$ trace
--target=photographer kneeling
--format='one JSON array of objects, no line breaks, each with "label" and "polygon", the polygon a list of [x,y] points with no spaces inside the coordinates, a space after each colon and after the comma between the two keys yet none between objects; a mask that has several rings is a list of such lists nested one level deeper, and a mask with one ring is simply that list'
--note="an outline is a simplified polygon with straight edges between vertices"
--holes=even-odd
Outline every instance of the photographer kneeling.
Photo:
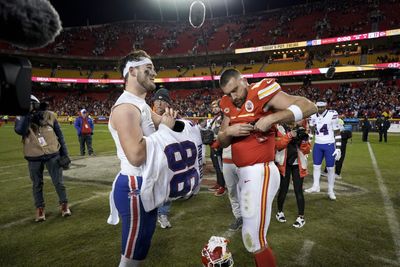
[{"label": "photographer kneeling", "polygon": [[45,220],[43,189],[43,176],[44,167],[45,165],[51,177],[54,186],[58,195],[61,213],[63,217],[72,215],[68,206],[68,202],[65,187],[63,183],[63,177],[62,170],[69,167],[70,161],[63,135],[54,113],[46,110],[48,106],[44,103],[40,103],[35,96],[31,95],[31,110],[29,114],[25,116],[17,116],[15,124],[15,132],[22,136],[22,140],[25,158],[28,162],[28,166],[32,183],[33,195],[36,208],[36,217],[35,221],[40,222]]},{"label": "photographer kneeling", "polygon": [[292,176],[295,195],[296,196],[298,211],[298,216],[293,225],[294,227],[299,228],[303,227],[305,223],[304,212],[305,203],[303,193],[303,178],[308,174],[307,169],[307,159],[306,155],[310,153],[311,145],[309,141],[309,137],[304,127],[298,125],[304,122],[303,121],[290,125],[278,125],[276,141],[276,152],[275,161],[277,164],[281,177],[280,187],[278,195],[278,211],[275,218],[280,222],[287,222],[283,210],[283,206],[288,190],[290,182],[290,177]]}]

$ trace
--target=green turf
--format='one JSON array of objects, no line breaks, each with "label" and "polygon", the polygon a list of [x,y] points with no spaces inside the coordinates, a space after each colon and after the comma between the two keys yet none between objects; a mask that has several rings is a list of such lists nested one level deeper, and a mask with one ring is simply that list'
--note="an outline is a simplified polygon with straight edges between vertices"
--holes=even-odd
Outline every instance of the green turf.
[{"label": "green turf", "polygon": [[[0,266],[117,266],[119,261],[120,239],[120,226],[111,226],[106,223],[109,211],[107,194],[113,177],[98,177],[104,183],[84,182],[85,173],[78,179],[66,178],[65,182],[72,207],[73,216],[62,219],[58,211],[56,194],[50,180],[45,178],[45,192],[47,219],[44,223],[35,223],[30,181],[28,177],[26,162],[23,158],[20,137],[13,133],[12,124],[0,127]],[[367,144],[362,142],[360,135],[355,133],[353,142],[349,144],[342,174],[344,180],[338,181],[337,202],[327,200],[326,194],[306,195],[306,225],[301,229],[294,229],[291,225],[295,220],[297,211],[293,191],[289,192],[285,205],[285,212],[288,222],[283,225],[272,218],[267,239],[275,252],[279,266],[352,266],[389,266],[384,261],[374,258],[375,255],[396,262],[396,250],[400,249],[395,247],[385,211],[382,195],[372,166]],[[227,196],[217,198],[205,191],[188,201],[173,202],[170,219],[173,226],[170,230],[157,227],[145,266],[159,267],[170,266],[201,266],[200,251],[210,236],[224,234],[233,218]],[[400,143],[400,135],[389,135],[389,143],[378,143],[376,134],[370,134],[370,140],[398,222],[400,218],[400,183],[398,167],[398,154]],[[115,154],[115,147],[105,125],[96,125],[93,145],[98,158]],[[229,247],[233,254],[235,266],[246,267],[254,266],[252,257],[243,247],[240,231],[231,235]],[[79,159],[78,141],[73,126],[65,124],[62,127],[72,159]],[[305,243],[310,244],[309,256],[302,263],[301,258],[305,257],[302,250]],[[311,177],[306,177],[305,188],[311,184]],[[273,206],[273,216],[276,211],[276,202]]]}]

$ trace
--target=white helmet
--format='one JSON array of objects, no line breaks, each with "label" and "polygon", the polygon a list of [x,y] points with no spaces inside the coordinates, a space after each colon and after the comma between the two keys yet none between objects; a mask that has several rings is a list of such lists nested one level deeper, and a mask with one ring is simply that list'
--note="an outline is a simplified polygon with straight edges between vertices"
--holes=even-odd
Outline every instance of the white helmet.
[{"label": "white helmet", "polygon": [[234,266],[234,263],[231,252],[227,249],[227,245],[229,241],[223,237],[212,236],[202,250],[202,260],[203,266],[208,267],[230,267]]}]

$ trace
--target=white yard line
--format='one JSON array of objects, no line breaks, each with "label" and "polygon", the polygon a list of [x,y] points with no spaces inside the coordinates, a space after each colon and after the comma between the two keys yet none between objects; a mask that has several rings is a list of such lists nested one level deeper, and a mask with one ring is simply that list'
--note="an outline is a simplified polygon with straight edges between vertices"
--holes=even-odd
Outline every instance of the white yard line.
[{"label": "white yard line", "polygon": [[27,163],[19,163],[21,164],[8,165],[0,166],[0,170],[4,169],[17,167],[27,165]]},{"label": "white yard line", "polygon": [[172,222],[173,221],[176,221],[181,220],[179,219],[187,213],[183,211],[179,211],[178,213],[171,217]]},{"label": "white yard line", "polygon": [[378,183],[382,196],[384,204],[385,211],[388,221],[389,227],[391,232],[395,247],[395,252],[397,259],[397,263],[400,264],[400,228],[398,220],[397,220],[394,208],[393,203],[390,198],[387,188],[384,183],[383,177],[379,168],[373,151],[371,146],[369,142],[367,144],[371,159],[373,168],[375,172]]},{"label": "white yard line", "polygon": [[[0,224],[0,229],[6,229],[12,227],[16,225],[19,225],[29,221],[33,221],[34,220],[33,216],[29,216],[31,217],[28,217],[21,219],[8,223],[1,225]],[[88,198],[87,198],[70,203],[70,207],[72,207],[78,204],[84,203],[92,200],[97,198],[105,196],[109,194],[108,192],[95,192],[94,195]],[[55,212],[53,211],[53,213],[57,213]]]},{"label": "white yard line", "polygon": [[18,177],[7,179],[0,179],[0,183],[8,182],[22,179],[28,179],[26,180],[30,182],[29,176],[24,176],[22,177]]},{"label": "white yard line", "polygon": [[305,239],[304,242],[302,249],[301,249],[299,257],[297,261],[297,264],[301,266],[308,266],[308,260],[312,249],[315,244],[315,242]]}]

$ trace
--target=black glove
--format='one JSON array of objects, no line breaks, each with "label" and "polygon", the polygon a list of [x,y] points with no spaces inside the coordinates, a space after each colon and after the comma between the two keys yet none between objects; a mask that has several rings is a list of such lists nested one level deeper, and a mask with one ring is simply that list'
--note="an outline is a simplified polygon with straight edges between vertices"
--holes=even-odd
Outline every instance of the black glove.
[{"label": "black glove", "polygon": [[58,162],[60,166],[61,167],[65,170],[69,169],[70,167],[71,161],[68,155],[64,155],[59,157]]},{"label": "black glove", "polygon": [[201,135],[202,143],[206,145],[210,145],[215,140],[214,136],[214,132],[212,130],[206,129],[207,130],[202,130],[200,131]]}]

